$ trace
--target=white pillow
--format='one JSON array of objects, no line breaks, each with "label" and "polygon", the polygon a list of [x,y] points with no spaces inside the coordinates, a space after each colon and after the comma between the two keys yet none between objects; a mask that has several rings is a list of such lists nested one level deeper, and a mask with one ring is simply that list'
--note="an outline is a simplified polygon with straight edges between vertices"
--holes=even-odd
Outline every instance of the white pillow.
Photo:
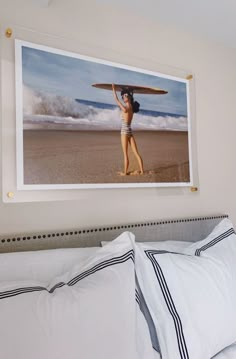
[{"label": "white pillow", "polygon": [[[234,258],[234,256],[236,249],[236,243],[235,245],[236,238],[235,231],[232,222],[227,218],[225,218],[217,225],[215,227],[209,235],[204,239],[200,241],[192,243],[191,245],[184,249],[184,253],[198,256],[211,257],[217,256],[219,258],[223,261],[229,260],[228,256],[226,256],[226,252],[231,253],[230,258],[232,260],[232,253]],[[233,262],[233,268],[234,266],[235,260]]]},{"label": "white pillow", "polygon": [[69,270],[77,263],[81,263],[98,250],[98,247],[86,248],[72,248],[56,249],[32,251],[23,252],[3,253],[0,254],[0,281],[29,280],[38,281],[47,284],[51,282],[56,276],[60,275]]},{"label": "white pillow", "polygon": [[231,345],[223,350],[215,356],[214,355],[214,359],[235,359],[236,357],[236,343],[232,344],[234,345]]},{"label": "white pillow", "polygon": [[[137,309],[138,315],[137,313],[137,318],[141,317],[141,319],[137,320],[137,325],[139,328],[138,333],[139,337],[137,341],[138,346],[140,342],[142,347],[143,346],[149,348],[151,344],[151,346],[154,352],[154,356],[160,355],[160,347],[154,322],[153,321],[151,314],[144,297],[137,278],[137,275],[135,279],[136,281],[136,294],[135,292],[136,299],[137,305],[138,303]],[[150,344],[148,345],[143,345],[144,340],[148,340]],[[147,354],[143,357],[146,358],[151,358]],[[143,334],[146,332],[146,335]]]},{"label": "white pillow", "polygon": [[136,344],[137,346],[138,358],[147,359],[160,359],[160,353],[153,347],[150,335],[148,324],[141,310],[140,309],[139,303],[137,301],[136,310]]},{"label": "white pillow", "polygon": [[44,358],[61,359],[76,359],[80,358],[87,359],[136,359],[141,357],[137,351],[136,314],[133,239],[133,235],[127,232],[122,234],[119,238],[103,248],[98,249],[96,253],[89,259],[75,266],[68,272],[61,276],[56,278],[46,287],[33,281],[0,282],[0,345],[1,357],[5,359],[24,359],[29,358],[40,359]]},{"label": "white pillow", "polygon": [[[226,235],[229,225],[228,219],[218,225],[217,234],[217,240],[212,242],[215,238],[214,234],[206,240],[193,244],[191,249],[185,250],[190,254],[194,254],[197,249],[201,248],[205,245],[210,248],[201,252],[200,256],[184,254],[164,253],[142,244],[136,243],[136,271],[140,285],[155,324],[163,359],[197,359],[210,358],[230,344],[236,341],[236,313],[235,309],[236,297],[236,234]],[[219,239],[224,237],[224,241]],[[213,245],[216,241],[217,245]]]},{"label": "white pillow", "polygon": [[[169,240],[167,241],[148,242],[136,242],[146,246],[148,246],[160,250],[164,250],[174,252],[182,252],[189,246],[194,242],[182,241],[177,241]],[[108,241],[101,241],[101,246],[104,246],[110,242]]]}]

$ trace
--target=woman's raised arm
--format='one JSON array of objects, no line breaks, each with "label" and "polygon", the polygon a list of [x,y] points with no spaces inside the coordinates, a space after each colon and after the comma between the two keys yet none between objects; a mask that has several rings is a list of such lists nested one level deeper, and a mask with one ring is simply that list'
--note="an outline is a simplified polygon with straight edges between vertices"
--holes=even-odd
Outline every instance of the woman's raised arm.
[{"label": "woman's raised arm", "polygon": [[118,105],[122,111],[126,113],[127,112],[128,112],[126,107],[121,103],[118,97],[115,89],[115,85],[113,84],[112,83],[112,88],[114,97]]}]

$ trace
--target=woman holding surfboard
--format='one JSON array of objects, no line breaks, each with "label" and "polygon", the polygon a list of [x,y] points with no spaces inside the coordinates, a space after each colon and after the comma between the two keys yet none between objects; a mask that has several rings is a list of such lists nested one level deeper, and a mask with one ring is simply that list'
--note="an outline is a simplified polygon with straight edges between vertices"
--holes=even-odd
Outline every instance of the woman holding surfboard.
[{"label": "woman holding surfboard", "polygon": [[144,173],[143,166],[143,161],[138,151],[135,139],[132,132],[131,125],[134,113],[139,112],[139,103],[133,100],[133,95],[127,90],[121,90],[121,94],[124,104],[120,101],[117,95],[115,85],[112,83],[112,87],[114,98],[121,110],[122,127],[121,128],[121,141],[124,158],[124,171],[123,175],[128,175],[129,159],[128,152],[129,146],[130,146],[138,162],[139,166],[139,173],[142,174]]}]

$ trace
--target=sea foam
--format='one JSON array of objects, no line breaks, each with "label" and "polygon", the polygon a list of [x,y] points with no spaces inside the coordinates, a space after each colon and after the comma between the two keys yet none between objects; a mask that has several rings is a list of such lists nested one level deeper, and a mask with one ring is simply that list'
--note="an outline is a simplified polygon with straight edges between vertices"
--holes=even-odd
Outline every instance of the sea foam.
[{"label": "sea foam", "polygon": [[[80,100],[76,100],[71,98],[44,93],[39,91],[35,91],[24,85],[23,97],[24,129],[36,129],[45,128],[60,129],[64,128],[74,130],[99,130],[103,131],[108,130],[119,130],[121,126],[121,115],[118,106],[114,106],[98,103]],[[133,130],[161,130],[188,131],[188,122],[186,117],[182,116],[153,112],[143,110],[133,116],[132,126]]]}]

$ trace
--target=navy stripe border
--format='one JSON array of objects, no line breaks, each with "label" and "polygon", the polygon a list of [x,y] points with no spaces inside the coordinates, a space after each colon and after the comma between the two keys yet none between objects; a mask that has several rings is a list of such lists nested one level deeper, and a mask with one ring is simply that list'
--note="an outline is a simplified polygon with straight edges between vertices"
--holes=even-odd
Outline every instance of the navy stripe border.
[{"label": "navy stripe border", "polygon": [[200,256],[200,255],[202,251],[206,251],[209,248],[215,245],[224,239],[228,237],[233,234],[235,234],[235,230],[232,228],[231,228],[226,231],[222,233],[209,242],[204,245],[196,250],[195,253],[196,256]]},{"label": "navy stripe border", "polygon": [[131,259],[134,263],[134,250],[131,250],[126,253],[120,256],[114,257],[110,259],[104,261],[96,265],[82,273],[81,273],[73,278],[69,281],[65,283],[66,282],[60,282],[56,284],[50,289],[49,289],[45,287],[38,286],[26,287],[18,288],[2,292],[0,292],[0,300],[19,295],[32,292],[42,291],[46,291],[50,294],[51,294],[57,289],[62,287],[66,285],[69,286],[73,286],[80,281],[85,278],[103,269],[114,265],[123,263]]},{"label": "navy stripe border", "polygon": [[166,304],[170,314],[173,320],[175,328],[177,340],[180,356],[181,359],[189,359],[189,356],[185,339],[184,334],[182,323],[179,315],[176,308],[172,297],[169,289],[163,272],[160,265],[155,257],[155,255],[160,254],[159,251],[151,250],[145,250],[145,253],[150,261],[152,265],[159,285]]}]

